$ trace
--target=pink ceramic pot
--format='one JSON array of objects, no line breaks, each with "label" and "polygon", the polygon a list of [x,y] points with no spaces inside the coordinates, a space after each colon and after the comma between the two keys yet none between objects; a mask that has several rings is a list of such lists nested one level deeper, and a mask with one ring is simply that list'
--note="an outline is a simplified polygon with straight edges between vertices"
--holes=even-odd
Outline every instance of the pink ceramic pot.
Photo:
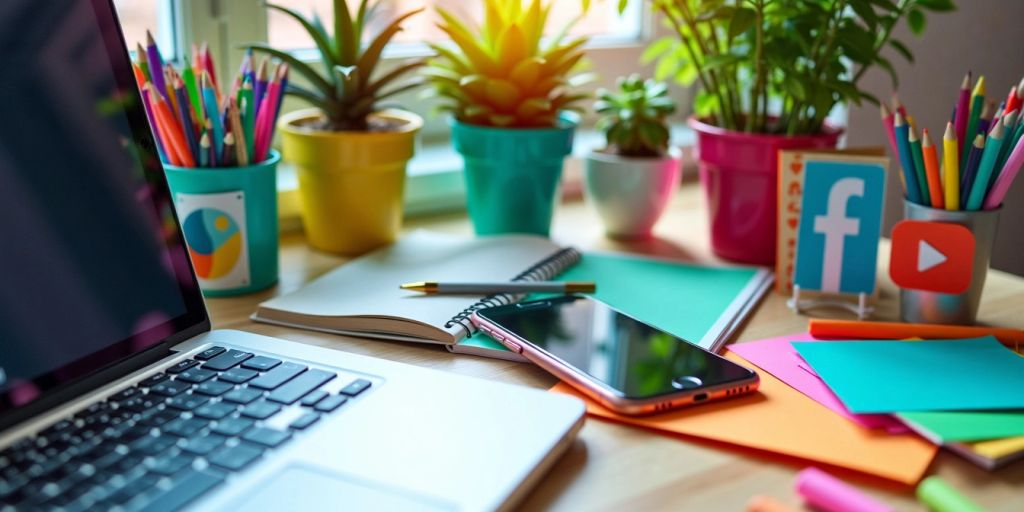
[{"label": "pink ceramic pot", "polygon": [[780,149],[834,149],[843,130],[826,126],[826,132],[818,135],[788,136],[744,133],[727,130],[690,118],[687,124],[697,132],[696,156],[699,162],[699,173],[709,210],[712,249],[717,256],[736,262],[769,266],[774,264],[776,254],[778,158],[777,154]]}]

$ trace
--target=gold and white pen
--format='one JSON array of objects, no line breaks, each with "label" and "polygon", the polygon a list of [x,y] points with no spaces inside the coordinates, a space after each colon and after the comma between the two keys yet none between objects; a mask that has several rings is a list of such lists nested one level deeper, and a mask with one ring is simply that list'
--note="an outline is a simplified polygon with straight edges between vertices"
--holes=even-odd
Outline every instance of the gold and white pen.
[{"label": "gold and white pen", "polygon": [[508,293],[594,293],[597,285],[593,282],[569,281],[565,282],[547,281],[517,281],[515,282],[482,282],[474,283],[466,282],[462,283],[446,282],[414,282],[401,285],[401,289],[429,294],[483,294]]}]

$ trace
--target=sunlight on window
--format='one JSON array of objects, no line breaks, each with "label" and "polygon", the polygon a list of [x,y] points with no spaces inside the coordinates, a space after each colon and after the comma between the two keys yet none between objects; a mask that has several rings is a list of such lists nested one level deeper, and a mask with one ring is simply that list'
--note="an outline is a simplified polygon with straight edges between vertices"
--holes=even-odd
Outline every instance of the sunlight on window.
[{"label": "sunlight on window", "polygon": [[[374,33],[399,14],[421,7],[427,7],[426,11],[410,19],[405,25],[405,30],[392,39],[394,44],[410,45],[426,42],[444,41],[445,36],[435,25],[439,15],[431,8],[440,6],[460,16],[481,20],[483,15],[482,2],[461,0],[380,0],[369,34]],[[616,11],[616,2],[611,0],[595,1],[592,10],[574,28],[571,33],[577,35],[599,36],[626,40],[637,38],[640,34],[639,2],[632,2],[628,12],[621,16]],[[288,50],[312,49],[314,44],[299,24],[279,12],[271,11],[268,17],[268,32],[270,45]],[[280,3],[305,15],[316,11],[330,32],[333,0],[289,0]],[[555,32],[580,14],[580,2],[571,0],[556,0],[552,9],[550,26]],[[350,7],[354,9],[358,2],[350,0]]]},{"label": "sunlight on window", "polygon": [[168,17],[169,9],[168,0],[113,0],[127,45],[130,50],[134,50],[136,43],[145,44],[147,29],[152,31],[163,56],[168,59],[173,58],[173,25]]}]

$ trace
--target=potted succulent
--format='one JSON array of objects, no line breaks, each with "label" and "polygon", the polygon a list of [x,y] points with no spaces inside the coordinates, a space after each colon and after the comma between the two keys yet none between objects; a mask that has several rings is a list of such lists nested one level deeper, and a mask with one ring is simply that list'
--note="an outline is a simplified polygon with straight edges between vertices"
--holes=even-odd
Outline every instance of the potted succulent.
[{"label": "potted succulent", "polygon": [[445,101],[443,109],[450,112],[454,148],[464,157],[469,212],[477,235],[514,232],[548,235],[565,156],[570,153],[578,117],[572,110],[586,95],[572,92],[586,75],[574,74],[583,56],[582,47],[587,38],[571,38],[566,35],[568,27],[555,37],[542,39],[551,7],[535,0],[524,6],[522,0],[485,0],[484,21],[479,25],[462,21],[440,7],[440,27],[451,39],[455,46],[432,45],[436,55],[429,60],[425,72],[435,94]]},{"label": "potted succulent", "polygon": [[836,104],[879,101],[857,85],[867,70],[877,66],[889,73],[895,85],[898,77],[882,50],[891,49],[908,60],[913,58],[906,45],[891,36],[894,27],[905,18],[914,34],[921,34],[925,26],[925,11],[947,11],[955,8],[950,0],[739,0],[732,2],[717,0],[651,0],[675,34],[652,44],[645,53],[645,60],[658,60],[657,78],[672,77],[686,86],[699,81],[700,89],[695,101],[695,115],[688,123],[698,134],[697,149],[701,178],[710,211],[712,248],[718,256],[737,261],[770,265],[775,255],[777,205],[777,150],[785,148],[834,148],[841,131],[825,121]]},{"label": "potted succulent", "polygon": [[599,90],[594,109],[600,116],[596,127],[605,134],[606,146],[591,152],[585,159],[585,188],[587,198],[596,208],[603,221],[607,234],[616,237],[639,237],[648,236],[678,187],[682,169],[679,148],[670,147],[670,134],[666,118],[676,111],[676,105],[668,96],[667,84],[644,79],[636,74],[618,79],[618,91]]},{"label": "potted succulent", "polygon": [[364,32],[372,12],[369,0],[361,0],[353,13],[346,0],[334,0],[333,34],[329,34],[317,15],[307,18],[292,9],[278,5],[267,5],[301,24],[316,44],[323,70],[299,60],[289,53],[261,44],[250,45],[252,49],[282,59],[307,82],[303,85],[288,83],[285,93],[313,105],[313,109],[296,111],[282,117],[279,123],[284,157],[297,168],[304,225],[309,242],[318,249],[343,254],[358,254],[394,241],[400,228],[406,166],[414,151],[415,137],[423,122],[419,116],[403,110],[381,108],[381,101],[419,86],[423,80],[406,76],[424,63],[412,60],[384,74],[376,73],[383,49],[408,18],[422,11],[418,9],[399,15],[364,44]]}]

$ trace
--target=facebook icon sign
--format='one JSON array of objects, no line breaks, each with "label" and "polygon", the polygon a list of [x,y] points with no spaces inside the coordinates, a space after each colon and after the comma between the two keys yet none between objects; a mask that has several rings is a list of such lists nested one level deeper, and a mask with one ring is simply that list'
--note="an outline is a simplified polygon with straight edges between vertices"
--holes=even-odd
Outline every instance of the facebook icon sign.
[{"label": "facebook icon sign", "polygon": [[804,290],[852,294],[873,294],[876,284],[877,257],[884,197],[885,169],[882,165],[850,163],[809,161],[807,165],[798,234],[794,283]]}]

